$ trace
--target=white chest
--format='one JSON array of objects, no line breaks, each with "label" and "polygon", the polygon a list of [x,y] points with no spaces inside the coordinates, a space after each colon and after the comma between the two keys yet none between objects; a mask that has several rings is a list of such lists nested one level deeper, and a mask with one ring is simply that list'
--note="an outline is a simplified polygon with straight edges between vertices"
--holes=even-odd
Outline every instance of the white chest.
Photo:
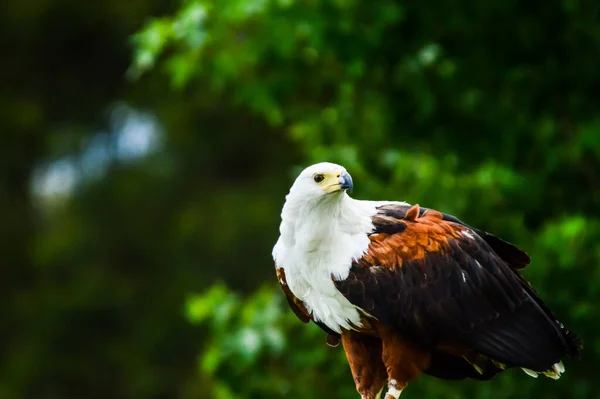
[{"label": "white chest", "polygon": [[339,280],[347,278],[353,260],[361,257],[368,246],[369,240],[365,233],[355,235],[343,234],[338,235],[333,239],[329,239],[319,243],[309,243],[310,245],[300,245],[285,249],[278,254],[277,264],[285,270],[287,283],[292,293],[302,301],[315,320],[323,323],[336,332],[341,332],[341,328],[348,329],[361,326],[359,311],[336,289],[333,279]]}]

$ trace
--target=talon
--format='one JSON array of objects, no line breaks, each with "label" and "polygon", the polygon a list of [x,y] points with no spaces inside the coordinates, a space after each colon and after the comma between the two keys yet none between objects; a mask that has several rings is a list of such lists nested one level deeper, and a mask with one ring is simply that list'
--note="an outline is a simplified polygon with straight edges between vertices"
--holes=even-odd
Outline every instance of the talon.
[{"label": "talon", "polygon": [[397,386],[397,382],[395,379],[391,379],[388,384],[388,390],[386,394],[385,399],[398,399],[402,391],[402,389],[398,389]]},{"label": "talon", "polygon": [[332,334],[329,334],[326,341],[327,345],[331,347],[336,347],[338,346],[340,341],[340,337]]}]

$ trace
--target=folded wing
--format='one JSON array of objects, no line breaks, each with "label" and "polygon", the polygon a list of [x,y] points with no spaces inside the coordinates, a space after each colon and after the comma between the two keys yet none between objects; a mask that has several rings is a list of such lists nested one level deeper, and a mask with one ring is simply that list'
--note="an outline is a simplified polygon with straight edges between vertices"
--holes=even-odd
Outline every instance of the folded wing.
[{"label": "folded wing", "polygon": [[353,264],[349,278],[336,282],[337,287],[352,303],[391,327],[404,337],[419,346],[433,350],[449,346],[475,352],[507,367],[521,367],[540,372],[548,370],[565,355],[577,356],[580,345],[578,338],[560,323],[518,272],[529,263],[529,257],[513,245],[485,232],[471,228],[454,217],[431,210],[422,210],[418,206],[388,205],[379,208],[379,212],[373,219],[375,230],[371,236],[371,243],[364,257]]}]

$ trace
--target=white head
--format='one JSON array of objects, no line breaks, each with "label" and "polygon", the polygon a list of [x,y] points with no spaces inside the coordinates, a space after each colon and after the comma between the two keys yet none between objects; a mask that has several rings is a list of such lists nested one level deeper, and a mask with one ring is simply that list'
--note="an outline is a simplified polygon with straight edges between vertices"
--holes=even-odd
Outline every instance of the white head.
[{"label": "white head", "polygon": [[344,167],[332,163],[322,162],[308,167],[301,172],[291,187],[282,210],[282,222],[280,226],[281,234],[290,246],[298,236],[311,236],[316,239],[316,231],[321,231],[321,234],[329,235],[329,229],[334,226],[333,222],[338,218],[341,213],[342,205],[351,201],[346,192],[352,189],[352,180]]},{"label": "white head", "polygon": [[291,188],[288,196],[288,200],[293,199],[307,202],[311,202],[337,198],[339,199],[346,191],[351,192],[353,187],[352,179],[344,167],[336,164],[325,162],[312,165],[303,170],[297,178]]}]

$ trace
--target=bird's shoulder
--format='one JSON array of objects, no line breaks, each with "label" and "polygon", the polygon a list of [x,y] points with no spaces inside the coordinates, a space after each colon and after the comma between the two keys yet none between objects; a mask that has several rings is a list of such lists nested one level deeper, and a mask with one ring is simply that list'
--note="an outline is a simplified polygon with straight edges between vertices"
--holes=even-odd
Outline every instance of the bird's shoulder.
[{"label": "bird's shoulder", "polygon": [[483,230],[472,227],[456,217],[433,209],[402,203],[392,203],[379,205],[376,212],[372,217],[373,229],[369,236],[371,242],[362,261],[366,264],[396,266],[404,260],[423,259],[430,255],[451,250],[460,251],[482,251],[496,254],[512,268],[517,270],[526,267],[530,262],[529,256],[513,244]]}]

